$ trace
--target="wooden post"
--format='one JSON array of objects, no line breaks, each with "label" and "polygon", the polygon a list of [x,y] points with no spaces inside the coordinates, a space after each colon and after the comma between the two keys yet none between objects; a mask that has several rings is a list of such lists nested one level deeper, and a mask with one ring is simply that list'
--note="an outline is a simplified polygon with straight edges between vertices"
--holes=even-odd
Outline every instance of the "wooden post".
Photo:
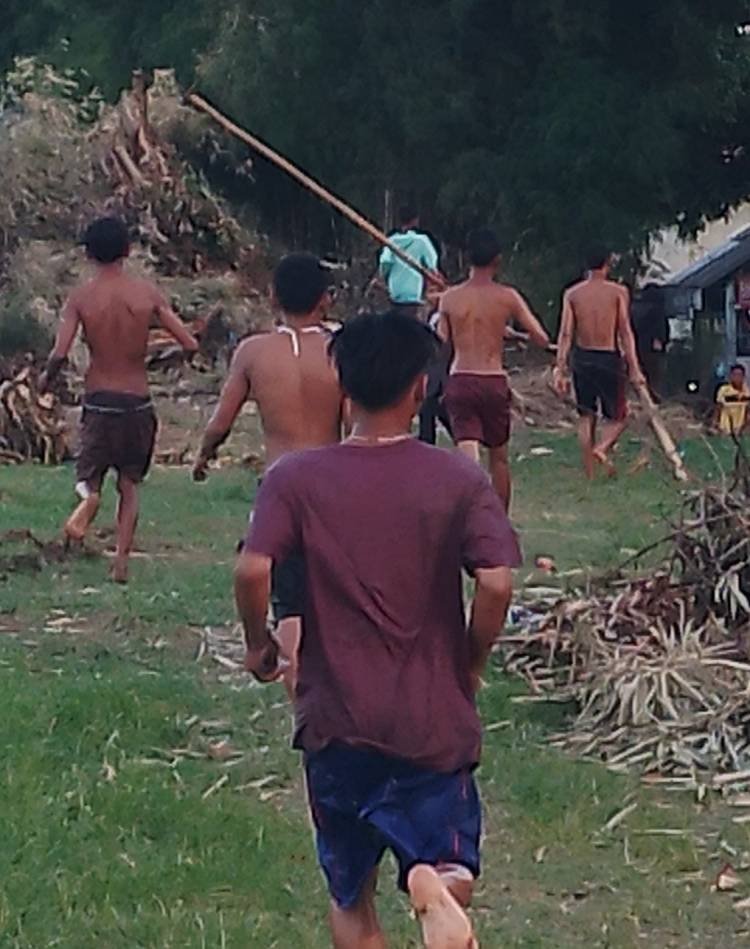
[{"label": "wooden post", "polygon": [[194,93],[188,93],[185,97],[185,102],[208,116],[220,126],[288,174],[317,196],[333,207],[381,245],[390,249],[392,253],[423,276],[425,280],[441,289],[445,289],[445,281],[440,275],[423,266],[404,251],[373,224],[350,206],[265,143],[234,123],[200,96]]}]

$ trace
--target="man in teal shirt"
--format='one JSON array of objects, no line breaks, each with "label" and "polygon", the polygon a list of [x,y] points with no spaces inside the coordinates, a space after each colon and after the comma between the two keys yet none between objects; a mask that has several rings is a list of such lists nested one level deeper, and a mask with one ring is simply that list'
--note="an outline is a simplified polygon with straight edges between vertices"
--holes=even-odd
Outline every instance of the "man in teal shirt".
[{"label": "man in teal shirt", "polygon": [[[393,253],[387,246],[381,254],[379,265],[380,274],[386,282],[393,309],[404,312],[411,316],[417,317],[424,298],[424,278],[421,273],[408,265]],[[389,239],[418,263],[432,271],[437,269],[438,253],[429,237],[417,230],[419,223],[419,216],[413,208],[405,206],[400,209],[398,221],[400,227]]]}]

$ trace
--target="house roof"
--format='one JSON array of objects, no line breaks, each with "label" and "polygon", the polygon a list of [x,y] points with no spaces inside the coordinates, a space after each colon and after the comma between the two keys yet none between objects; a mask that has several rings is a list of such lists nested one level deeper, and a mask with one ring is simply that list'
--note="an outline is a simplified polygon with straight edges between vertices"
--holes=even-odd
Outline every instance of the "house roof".
[{"label": "house roof", "polygon": [[676,288],[707,289],[739,270],[750,262],[750,225],[738,232],[730,239],[666,280],[665,286]]}]

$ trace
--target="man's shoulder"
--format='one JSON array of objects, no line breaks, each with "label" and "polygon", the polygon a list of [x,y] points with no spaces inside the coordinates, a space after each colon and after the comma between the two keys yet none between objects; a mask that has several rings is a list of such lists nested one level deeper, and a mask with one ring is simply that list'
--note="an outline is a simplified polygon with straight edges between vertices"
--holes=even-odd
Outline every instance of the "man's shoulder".
[{"label": "man's shoulder", "polygon": [[240,363],[245,363],[249,360],[269,350],[277,335],[272,332],[267,331],[259,333],[255,333],[243,339],[238,345],[235,351],[235,360]]},{"label": "man's shoulder", "polygon": [[488,481],[487,475],[481,467],[461,453],[414,440],[413,445],[413,450],[416,456],[415,463],[422,464],[425,469],[429,469],[432,476],[437,477],[454,478],[469,489]]},{"label": "man's shoulder", "polygon": [[338,461],[337,455],[341,442],[329,445],[292,451],[285,453],[270,466],[265,473],[263,480],[273,483],[277,487],[287,487],[302,483],[302,477],[307,484],[311,476],[311,470],[330,464],[337,465]]},{"label": "man's shoulder", "polygon": [[441,295],[441,309],[443,304],[448,305],[453,302],[460,301],[466,293],[468,289],[468,281],[464,281],[450,287]]},{"label": "man's shoulder", "polygon": [[579,295],[585,291],[588,281],[584,280],[580,280],[569,286],[564,292],[564,298],[571,299]]}]

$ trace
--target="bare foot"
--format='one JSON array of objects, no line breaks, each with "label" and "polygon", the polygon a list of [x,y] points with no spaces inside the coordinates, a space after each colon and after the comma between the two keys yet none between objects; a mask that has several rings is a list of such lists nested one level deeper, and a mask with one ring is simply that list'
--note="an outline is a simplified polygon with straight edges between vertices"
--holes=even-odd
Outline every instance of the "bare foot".
[{"label": "bare foot", "polygon": [[65,536],[68,541],[82,541],[98,510],[99,502],[99,494],[91,494],[89,497],[81,501],[67,520],[63,528]]},{"label": "bare foot", "polygon": [[595,460],[604,467],[607,477],[611,478],[617,476],[617,470],[615,465],[606,453],[600,449],[594,449],[592,453]]},{"label": "bare foot", "polygon": [[111,568],[110,575],[113,582],[120,584],[128,584],[128,564],[127,559],[116,558]]},{"label": "bare foot", "polygon": [[471,924],[466,914],[434,869],[426,865],[417,865],[411,870],[408,880],[408,887],[412,904],[417,914],[422,930],[424,946],[428,949],[478,949],[478,944],[474,936]]}]

